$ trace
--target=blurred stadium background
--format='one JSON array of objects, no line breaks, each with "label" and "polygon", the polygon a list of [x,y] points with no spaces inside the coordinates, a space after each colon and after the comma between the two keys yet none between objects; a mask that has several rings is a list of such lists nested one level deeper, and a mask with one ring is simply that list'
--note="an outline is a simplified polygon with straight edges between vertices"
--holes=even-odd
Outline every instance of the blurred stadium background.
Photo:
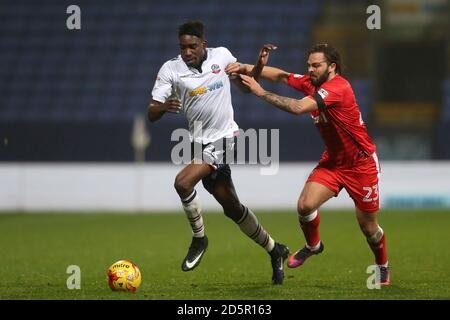
[{"label": "blurred stadium background", "polygon": [[[172,188],[172,181],[178,168],[170,164],[171,131],[187,125],[184,117],[168,115],[160,122],[150,125],[146,120],[146,111],[155,77],[162,63],[178,54],[177,26],[188,19],[201,19],[205,24],[209,46],[226,46],[240,61],[253,63],[261,43],[274,43],[280,48],[271,57],[270,64],[292,72],[301,73],[305,70],[305,52],[312,43],[325,42],[335,45],[340,51],[346,68],[344,74],[351,81],[364,119],[377,145],[386,186],[382,191],[383,205],[450,206],[450,133],[450,76],[449,3],[445,0],[389,0],[376,2],[381,7],[382,30],[368,30],[366,26],[368,1],[306,1],[301,0],[265,1],[162,1],[135,0],[128,2],[109,0],[87,1],[5,0],[0,2],[0,176],[2,180],[0,208],[18,210],[87,208],[144,210],[177,208],[178,201]],[[258,181],[266,184],[245,194],[253,205],[269,208],[271,203],[263,193],[257,197],[268,200],[258,204],[255,193],[270,189],[272,183],[294,188],[291,201],[281,197],[271,207],[293,207],[297,191],[323,150],[323,144],[308,116],[296,118],[263,104],[258,98],[233,90],[235,119],[242,128],[280,128],[280,171],[283,178],[254,178],[255,168],[237,169],[236,179],[248,173],[244,180],[259,186]],[[81,30],[66,29],[67,7],[76,3],[81,9]],[[299,96],[294,90],[268,84],[267,88],[285,95]],[[214,201],[205,200],[207,206],[214,206]],[[241,187],[244,193],[252,184]],[[293,171],[298,180],[291,179]]]},{"label": "blurred stadium background", "polygon": [[[450,6],[447,0],[338,1],[334,0],[223,1],[81,0],[1,0],[0,5],[0,214],[0,243],[7,277],[0,292],[0,299],[119,298],[108,294],[104,272],[111,263],[126,256],[141,267],[144,277],[141,299],[293,299],[340,298],[392,299],[413,298],[449,298],[450,279],[448,241],[450,197]],[[345,65],[344,74],[352,84],[364,119],[377,145],[382,168],[381,182],[382,224],[387,231],[393,266],[393,285],[379,294],[365,289],[366,267],[373,260],[354,220],[352,202],[344,192],[327,204],[327,208],[340,208],[338,212],[324,210],[321,229],[329,252],[298,272],[290,269],[284,289],[269,288],[269,272],[266,255],[240,236],[233,223],[218,215],[209,216],[206,223],[212,245],[200,271],[186,275],[178,269],[190,238],[189,226],[183,216],[179,200],[172,183],[180,167],[170,163],[173,130],[187,125],[183,116],[168,115],[153,125],[146,120],[146,109],[157,72],[164,62],[178,54],[177,26],[190,18],[204,21],[209,47],[225,46],[242,62],[253,63],[261,44],[274,43],[279,49],[271,55],[270,64],[295,73],[305,72],[305,50],[314,43],[328,42],[339,49]],[[293,117],[233,88],[235,118],[241,128],[280,129],[280,166],[277,175],[261,176],[259,165],[234,166],[233,175],[241,201],[253,208],[272,234],[294,249],[303,241],[296,222],[296,201],[302,185],[319,158],[324,146],[309,117]],[[65,268],[74,263],[83,268],[82,292],[67,291]],[[381,9],[381,30],[368,30],[366,7],[376,3]],[[68,30],[66,8],[73,3],[81,8],[81,30]],[[198,189],[205,212],[220,211],[214,200],[199,185]],[[288,96],[298,97],[298,92],[266,83],[266,88]],[[136,212],[155,213],[147,215],[129,215]]]}]

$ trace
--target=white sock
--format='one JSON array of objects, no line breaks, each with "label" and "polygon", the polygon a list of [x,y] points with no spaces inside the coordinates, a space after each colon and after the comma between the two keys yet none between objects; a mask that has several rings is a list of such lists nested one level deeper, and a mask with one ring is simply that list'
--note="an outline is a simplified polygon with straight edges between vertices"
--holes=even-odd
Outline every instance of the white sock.
[{"label": "white sock", "polygon": [[186,214],[191,226],[193,234],[193,237],[204,237],[205,234],[203,221],[201,213],[201,208],[199,198],[195,189],[194,189],[193,193],[182,201],[183,208]]},{"label": "white sock", "polygon": [[271,236],[265,230],[258,221],[256,216],[251,210],[244,206],[244,213],[241,219],[237,223],[242,231],[248,236],[254,240],[255,242],[261,246],[268,252],[272,251],[275,245],[275,243]]},{"label": "white sock", "polygon": [[309,222],[313,220],[317,217],[318,213],[318,212],[316,209],[315,211],[309,214],[310,215],[303,216],[299,214],[299,221],[302,222]]},{"label": "white sock", "polygon": [[310,246],[307,244],[306,243],[306,247],[312,251],[315,251],[319,249],[320,247],[321,241],[320,241],[314,246]]}]

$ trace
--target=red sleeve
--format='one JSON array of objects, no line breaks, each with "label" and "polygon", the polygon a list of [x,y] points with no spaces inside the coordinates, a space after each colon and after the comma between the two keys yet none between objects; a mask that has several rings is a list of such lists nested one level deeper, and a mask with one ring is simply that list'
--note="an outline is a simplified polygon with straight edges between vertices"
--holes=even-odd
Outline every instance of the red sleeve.
[{"label": "red sleeve", "polygon": [[[341,101],[342,101],[343,97],[343,93],[344,88],[337,83],[333,83],[333,81],[326,81],[320,88],[317,92],[317,93],[322,99],[326,107],[332,106],[335,105]],[[316,100],[312,95],[310,97]]]},{"label": "red sleeve", "polygon": [[310,95],[314,93],[314,87],[311,83],[310,78],[308,75],[303,75],[290,73],[288,79],[288,85],[299,91],[303,92],[306,95]]}]

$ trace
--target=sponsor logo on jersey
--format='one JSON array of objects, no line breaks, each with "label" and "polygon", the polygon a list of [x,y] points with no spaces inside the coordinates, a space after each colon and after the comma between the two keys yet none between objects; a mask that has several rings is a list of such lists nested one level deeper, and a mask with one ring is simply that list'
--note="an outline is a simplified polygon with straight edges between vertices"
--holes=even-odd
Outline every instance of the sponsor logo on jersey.
[{"label": "sponsor logo on jersey", "polygon": [[328,93],[325,89],[321,88],[318,92],[318,94],[323,98],[321,99],[325,99],[325,98],[328,94]]},{"label": "sponsor logo on jersey", "polygon": [[223,87],[223,82],[221,81],[219,81],[207,86],[202,86],[195,89],[189,92],[189,96],[193,97],[194,96],[204,94],[208,92],[213,91],[219,89]]},{"label": "sponsor logo on jersey", "polygon": [[305,75],[298,74],[294,74],[294,76],[292,77],[297,78],[301,78]]},{"label": "sponsor logo on jersey", "polygon": [[214,74],[218,74],[221,70],[219,65],[217,64],[213,64],[211,67],[211,69]]},{"label": "sponsor logo on jersey", "polygon": [[182,78],[202,78],[203,76],[203,74],[197,74],[192,72],[192,73],[181,75],[179,76],[180,80]]}]

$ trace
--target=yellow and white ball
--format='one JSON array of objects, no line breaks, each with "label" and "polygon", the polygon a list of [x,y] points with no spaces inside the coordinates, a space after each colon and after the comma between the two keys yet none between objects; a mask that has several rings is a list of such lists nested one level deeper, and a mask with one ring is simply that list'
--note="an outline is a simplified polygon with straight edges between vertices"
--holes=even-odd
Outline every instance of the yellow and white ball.
[{"label": "yellow and white ball", "polygon": [[107,272],[108,278],[108,284],[110,288],[114,291],[124,291],[135,292],[141,283],[141,273],[139,269],[135,264],[130,261],[126,260],[119,260],[110,266]]}]

